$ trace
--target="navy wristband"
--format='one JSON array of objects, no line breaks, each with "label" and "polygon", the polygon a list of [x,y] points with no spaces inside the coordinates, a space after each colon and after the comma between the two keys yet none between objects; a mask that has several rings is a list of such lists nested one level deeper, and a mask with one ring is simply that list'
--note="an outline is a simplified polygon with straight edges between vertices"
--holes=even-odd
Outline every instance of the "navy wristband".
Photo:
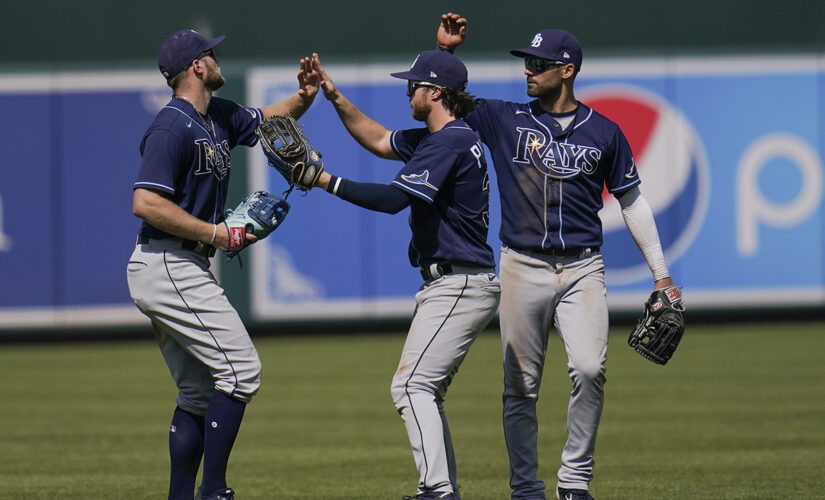
[{"label": "navy wristband", "polygon": [[326,188],[326,191],[330,193],[335,194],[334,190],[339,178],[337,176],[330,174],[330,179],[328,184]]}]

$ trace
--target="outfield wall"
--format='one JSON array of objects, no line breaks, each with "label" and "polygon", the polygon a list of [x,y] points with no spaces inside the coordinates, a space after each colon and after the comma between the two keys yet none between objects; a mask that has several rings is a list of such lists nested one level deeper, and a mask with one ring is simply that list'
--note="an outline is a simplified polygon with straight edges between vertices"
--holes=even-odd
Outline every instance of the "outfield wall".
[{"label": "outfield wall", "polygon": [[[630,140],[643,183],[642,190],[653,207],[671,272],[693,310],[825,307],[825,224],[823,220],[823,144],[825,123],[825,55],[693,57],[587,60],[577,83],[577,97],[619,122]],[[138,140],[156,112],[169,98],[169,89],[154,71],[0,74],[0,104],[7,125],[0,139],[4,157],[0,189],[0,331],[42,328],[135,326],[147,323],[129,301],[124,269],[139,225],[131,211],[131,187],[139,161]],[[274,236],[253,247],[242,271],[234,264],[217,266],[231,297],[247,320],[256,325],[319,321],[368,321],[409,316],[420,277],[407,261],[407,212],[394,216],[366,212],[320,191],[289,196],[292,211]],[[327,59],[328,71],[353,102],[390,129],[418,126],[410,117],[402,83],[387,76],[411,62],[346,65]],[[321,96],[301,121],[333,173],[364,181],[389,182],[401,164],[373,158],[350,139],[329,104]],[[651,278],[620,217],[615,201],[608,197],[603,215],[609,303],[613,311],[635,310],[649,291]],[[272,102],[295,89],[295,69],[278,66],[251,66],[237,70],[221,95],[254,105]],[[485,97],[524,100],[523,76],[518,60],[469,60],[470,92]],[[256,189],[284,190],[283,180],[266,167],[258,150],[233,156],[234,173],[230,200]],[[498,205],[494,186],[490,243],[498,251]]]}]

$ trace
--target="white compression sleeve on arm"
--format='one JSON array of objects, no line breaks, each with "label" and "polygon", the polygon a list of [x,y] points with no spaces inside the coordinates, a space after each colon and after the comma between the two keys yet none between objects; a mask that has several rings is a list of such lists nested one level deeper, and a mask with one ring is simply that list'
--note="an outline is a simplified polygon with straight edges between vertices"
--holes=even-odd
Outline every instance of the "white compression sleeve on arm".
[{"label": "white compression sleeve on arm", "polygon": [[618,200],[620,204],[624,220],[635,242],[642,252],[647,263],[653,273],[654,281],[669,277],[669,272],[665,262],[656,224],[650,206],[636,186],[622,195]]}]

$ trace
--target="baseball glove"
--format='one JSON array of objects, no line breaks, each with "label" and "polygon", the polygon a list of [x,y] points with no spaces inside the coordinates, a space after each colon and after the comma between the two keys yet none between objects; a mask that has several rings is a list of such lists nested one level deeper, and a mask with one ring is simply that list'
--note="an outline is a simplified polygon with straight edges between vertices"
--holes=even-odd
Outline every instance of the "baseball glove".
[{"label": "baseball glove", "polygon": [[283,175],[289,184],[305,191],[311,190],[324,169],[320,153],[311,145],[293,118],[289,116],[272,116],[261,123],[256,131],[260,139],[261,145],[270,165]]},{"label": "baseball glove", "polygon": [[678,346],[685,330],[685,308],[683,304],[681,292],[676,285],[666,288],[654,291],[645,303],[645,309],[638,322],[628,339],[628,344],[644,357],[660,365],[665,365],[671,357]]},{"label": "baseball glove", "polygon": [[246,233],[252,233],[260,240],[266,237],[279,226],[286,216],[291,206],[282,198],[264,191],[258,191],[250,195],[243,197],[240,203],[234,210],[226,209],[224,222],[229,236],[229,248],[224,252],[228,261],[236,256],[247,246]]}]

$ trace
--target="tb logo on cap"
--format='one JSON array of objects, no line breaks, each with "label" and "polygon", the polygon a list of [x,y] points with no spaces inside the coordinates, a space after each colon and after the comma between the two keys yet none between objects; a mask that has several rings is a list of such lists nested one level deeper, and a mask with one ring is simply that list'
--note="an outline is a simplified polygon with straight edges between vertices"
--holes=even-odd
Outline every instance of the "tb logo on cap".
[{"label": "tb logo on cap", "polygon": [[541,33],[537,33],[531,43],[531,47],[535,48],[541,46],[543,39],[541,35]]}]

